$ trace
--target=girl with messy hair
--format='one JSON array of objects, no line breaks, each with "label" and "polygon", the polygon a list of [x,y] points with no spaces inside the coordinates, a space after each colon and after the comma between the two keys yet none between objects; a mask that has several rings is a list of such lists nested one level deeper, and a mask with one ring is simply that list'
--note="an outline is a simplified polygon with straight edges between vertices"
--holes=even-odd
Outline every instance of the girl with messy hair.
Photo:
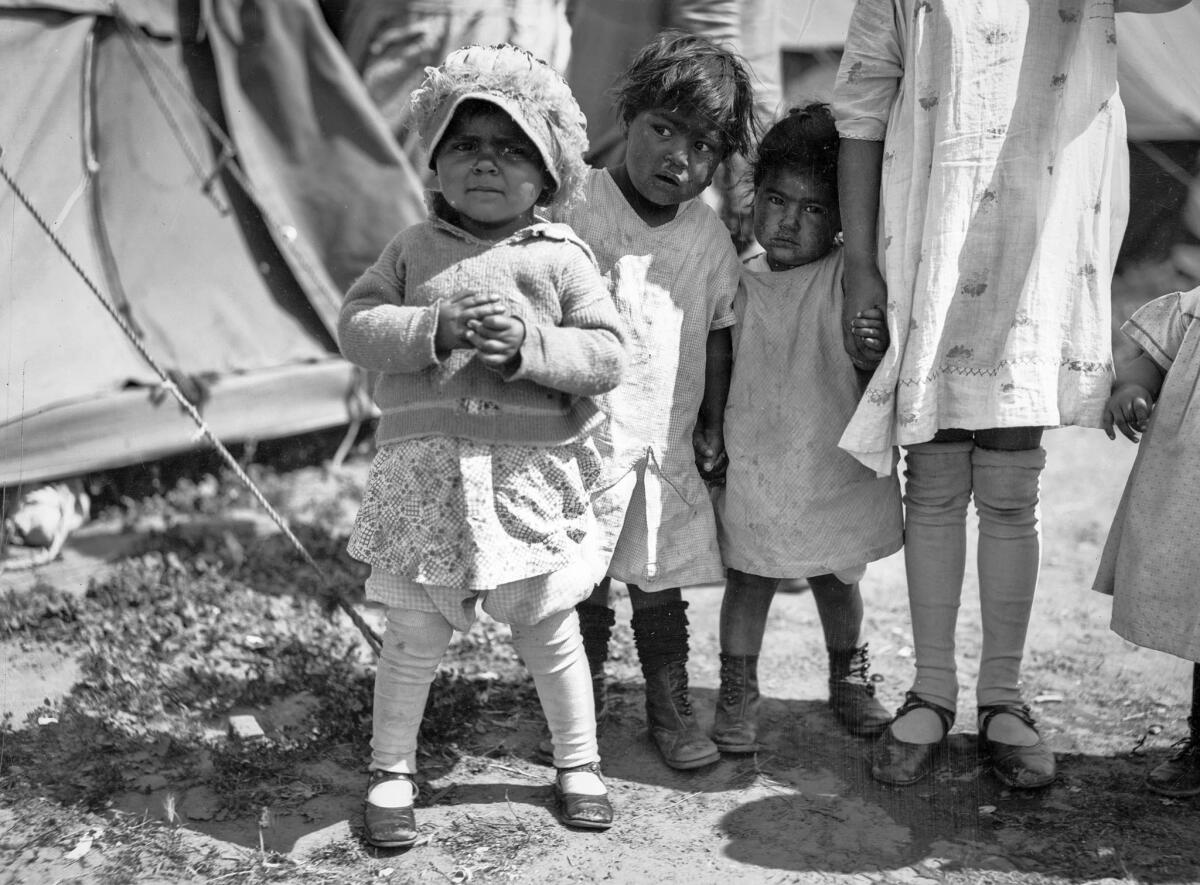
[{"label": "girl with messy hair", "polygon": [[[723,577],[712,508],[703,475],[723,458],[720,417],[728,384],[731,305],[737,285],[738,261],[727,228],[699,197],[709,187],[720,164],[749,145],[753,128],[753,96],[748,69],[732,51],[700,36],[665,30],[643,48],[617,83],[617,106],[624,125],[626,150],[621,164],[589,172],[584,188],[586,199],[561,215],[595,251],[602,271],[612,275],[614,298],[628,326],[632,358],[627,379],[604,400],[610,421],[599,439],[605,457],[603,478],[594,502],[610,578],[625,583],[630,595],[634,638],[646,685],[645,706],[648,732],[666,765],[687,771],[719,761],[719,752],[698,723],[687,686],[688,624],[680,588],[720,581]],[[605,663],[615,618],[606,579],[578,609],[600,716],[606,709]]]},{"label": "girl with messy hair", "polygon": [[574,608],[603,572],[594,548],[591,491],[600,467],[590,436],[602,419],[593,398],[618,384],[625,362],[622,326],[590,249],[566,226],[541,220],[534,210],[567,205],[577,196],[584,174],[584,120],[562,77],[521,49],[502,45],[460,49],[429,74],[412,99],[414,119],[436,178],[428,220],[399,233],[350,290],[340,315],[339,343],[346,358],[377,376],[374,398],[380,410],[376,452],[348,551],[373,567],[365,586],[368,599],[386,606],[387,624],[376,677],[371,763],[365,814],[366,839],[380,847],[408,847],[418,839],[414,816],[417,736],[431,681],[454,629],[469,630],[479,607],[511,627],[514,643],[533,676],[552,735],[557,808],[566,825],[605,830],[613,819],[600,769],[588,667]]},{"label": "girl with messy hair", "polygon": [[[765,133],[752,165],[754,233],[763,252],[746,260],[735,304],[734,367],[724,422],[728,469],[716,499],[721,554],[728,571],[720,618],[720,685],[712,739],[723,753],[753,753],[759,748],[757,663],[774,594],[784,579],[807,578],[817,607],[829,660],[829,705],[834,716],[852,734],[877,737],[892,717],[876,698],[862,635],[863,601],[859,585],[868,563],[897,551],[902,543],[901,503],[896,473],[880,477],[836,446],[842,429],[857,406],[865,380],[842,348],[843,264],[837,166],[839,140],[828,105],[813,104],[792,110]],[[887,341],[882,312],[874,309],[855,319],[855,333],[869,352],[883,353]]]}]

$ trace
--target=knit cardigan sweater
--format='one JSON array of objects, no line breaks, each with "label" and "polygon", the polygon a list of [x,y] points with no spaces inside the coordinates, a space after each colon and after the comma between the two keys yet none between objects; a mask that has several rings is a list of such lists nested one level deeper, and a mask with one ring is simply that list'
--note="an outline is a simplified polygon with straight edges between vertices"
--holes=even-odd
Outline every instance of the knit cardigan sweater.
[{"label": "knit cardigan sweater", "polygon": [[[436,216],[399,232],[372,266],[351,286],[339,315],[339,348],[348,360],[378,375],[373,393],[381,414],[376,435],[379,445],[419,436],[443,435],[492,444],[548,446],[572,442],[593,431],[603,418],[591,397],[611,390],[619,383],[626,360],[624,327],[589,248],[566,225],[538,222],[498,242],[483,241]],[[435,337],[440,302],[479,292],[500,292],[510,313],[524,320],[526,335],[517,355],[499,371],[485,366],[472,348],[436,352]]]}]

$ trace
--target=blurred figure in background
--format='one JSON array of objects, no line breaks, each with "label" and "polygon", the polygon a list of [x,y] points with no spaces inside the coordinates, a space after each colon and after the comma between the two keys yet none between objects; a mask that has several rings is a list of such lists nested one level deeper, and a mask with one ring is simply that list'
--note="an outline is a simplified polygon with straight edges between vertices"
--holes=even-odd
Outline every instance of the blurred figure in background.
[{"label": "blurred figure in background", "polygon": [[[408,125],[408,96],[422,81],[426,66],[437,66],[448,53],[466,44],[511,43],[520,46],[565,74],[588,121],[589,163],[599,169],[622,163],[625,137],[613,108],[611,89],[616,79],[640,49],[662,30],[672,28],[707,37],[744,57],[753,75],[758,121],[773,120],[781,106],[780,0],[472,0],[322,0],[323,13],[415,169],[423,168],[420,146]],[[723,165],[703,198],[724,220],[740,251],[752,242],[748,189],[738,182],[744,177],[745,159],[733,154]]]},{"label": "blurred figure in background", "polygon": [[563,73],[570,50],[570,28],[567,22],[568,0],[321,0],[325,16],[365,84],[370,95],[417,170],[426,168],[416,132],[409,128],[411,92],[423,82],[426,67],[439,65],[450,52],[469,44],[491,45],[505,42],[519,46]]}]

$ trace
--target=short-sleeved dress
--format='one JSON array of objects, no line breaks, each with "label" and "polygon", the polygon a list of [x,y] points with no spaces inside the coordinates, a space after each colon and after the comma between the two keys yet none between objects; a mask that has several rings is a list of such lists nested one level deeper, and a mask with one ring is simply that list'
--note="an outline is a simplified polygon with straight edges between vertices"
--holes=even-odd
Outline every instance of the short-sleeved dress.
[{"label": "short-sleeved dress", "polygon": [[750,574],[781,578],[834,574],[848,583],[859,579],[864,565],[897,551],[902,545],[902,515],[899,485],[895,472],[881,478],[836,445],[862,393],[861,381],[843,348],[840,326],[842,305],[842,251],[836,248],[827,257],[791,270],[772,273],[761,255],[746,262],[735,306],[735,362],[725,420],[725,439],[729,462],[725,487],[716,494],[721,550],[725,565]]},{"label": "short-sleeved dress", "polygon": [[879,241],[880,261],[888,288],[888,321],[892,342],[840,444],[868,464],[886,471],[892,446],[928,442],[938,429],[1073,425],[1098,426],[1111,381],[1110,280],[1127,213],[1127,155],[1124,114],[1117,90],[1117,37],[1112,0],[859,0],[853,14],[832,103],[842,137],[884,141]]},{"label": "short-sleeved dress", "polygon": [[1200,287],[1187,292],[1162,296],[1139,309],[1121,329],[1167,373],[1106,542],[1094,588],[1113,595],[1112,629],[1131,642],[1200,663],[1200,549],[1196,527],[1200,509]]},{"label": "short-sleeved dress", "polygon": [[724,577],[711,498],[695,464],[692,436],[704,391],[706,349],[708,332],[735,324],[732,303],[738,284],[739,264],[729,233],[712,209],[696,198],[681,204],[674,220],[656,227],[648,226],[631,207],[607,170],[592,170],[585,186],[585,197],[560,216],[594,252],[601,271],[611,276],[614,299],[626,326],[630,360],[620,386],[597,399],[609,420],[594,438],[604,461],[599,492],[594,498],[602,555],[610,553],[609,576],[649,591],[723,581]]}]

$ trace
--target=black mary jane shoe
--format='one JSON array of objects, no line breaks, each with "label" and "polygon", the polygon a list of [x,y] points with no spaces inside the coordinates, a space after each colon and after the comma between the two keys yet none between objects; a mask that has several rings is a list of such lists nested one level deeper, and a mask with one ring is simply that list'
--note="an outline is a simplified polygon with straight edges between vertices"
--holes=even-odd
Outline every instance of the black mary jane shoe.
[{"label": "black mary jane shoe", "polygon": [[[364,836],[366,841],[373,846],[381,848],[408,848],[415,844],[418,838],[413,805],[394,807],[376,806],[366,799],[364,803]],[[419,792],[411,774],[371,769],[369,776],[367,797],[375,785],[392,780],[405,780],[412,784],[414,802]]]},{"label": "black mary jane shoe", "polygon": [[[980,707],[979,744],[990,760],[993,772],[998,779],[1008,787],[1016,789],[1035,789],[1047,786],[1055,780],[1057,772],[1055,756],[1036,727],[1028,705],[994,705]],[[998,714],[1009,714],[1019,719],[1035,732],[1038,738],[1035,744],[1027,746],[1009,744],[989,739],[987,735],[988,727],[992,719]]]},{"label": "black mary jane shoe", "polygon": [[[906,695],[904,704],[898,709],[894,718],[875,744],[872,762],[872,776],[882,783],[897,786],[913,784],[927,776],[932,769],[934,760],[945,746],[948,734],[954,722],[955,712],[926,700],[910,691]],[[920,708],[930,709],[936,713],[943,727],[942,737],[930,743],[912,743],[897,739],[891,726],[906,714]]]},{"label": "black mary jane shoe", "polygon": [[558,768],[554,787],[555,808],[562,823],[568,826],[593,830],[606,830],[613,824],[613,810],[607,794],[599,795],[588,795],[568,792],[563,789],[563,775],[572,772],[590,771],[603,781],[598,761],[588,764],[567,768]]}]

